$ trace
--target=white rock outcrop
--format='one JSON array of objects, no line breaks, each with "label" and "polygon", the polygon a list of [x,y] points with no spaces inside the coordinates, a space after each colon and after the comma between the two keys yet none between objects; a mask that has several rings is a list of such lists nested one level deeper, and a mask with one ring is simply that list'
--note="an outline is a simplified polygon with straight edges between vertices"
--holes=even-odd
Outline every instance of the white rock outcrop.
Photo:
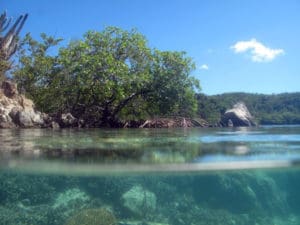
[{"label": "white rock outcrop", "polygon": [[253,117],[246,106],[243,102],[237,102],[233,107],[233,108],[226,111],[222,118],[221,123],[224,126],[234,127],[249,126],[256,126],[256,124]]}]

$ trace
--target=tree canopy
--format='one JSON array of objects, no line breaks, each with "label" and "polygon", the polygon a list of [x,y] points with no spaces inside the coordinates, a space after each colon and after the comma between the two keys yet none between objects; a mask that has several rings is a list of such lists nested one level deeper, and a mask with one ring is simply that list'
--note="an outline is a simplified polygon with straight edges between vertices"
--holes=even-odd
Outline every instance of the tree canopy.
[{"label": "tree canopy", "polygon": [[191,116],[197,111],[197,102],[194,96],[196,91],[200,89],[199,81],[189,75],[195,66],[191,58],[187,56],[185,52],[167,51],[162,51],[150,48],[144,36],[134,30],[127,31],[114,27],[109,27],[101,32],[88,31],[81,40],[72,41],[65,47],[61,47],[56,55],[50,54],[49,49],[58,45],[62,39],[56,39],[45,34],[41,35],[42,41],[38,42],[28,34],[22,42],[22,47],[19,53],[20,57],[18,66],[14,72],[14,78],[17,82],[20,89],[25,90],[27,95],[34,100],[39,110],[49,113],[57,113],[70,112],[76,117],[84,120],[94,126],[117,126],[121,121],[146,118],[150,116],[172,115]]}]

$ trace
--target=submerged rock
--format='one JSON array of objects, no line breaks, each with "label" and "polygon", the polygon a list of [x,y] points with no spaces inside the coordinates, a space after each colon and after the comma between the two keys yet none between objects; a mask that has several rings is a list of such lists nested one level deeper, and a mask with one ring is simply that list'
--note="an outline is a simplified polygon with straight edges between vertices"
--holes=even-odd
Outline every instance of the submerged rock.
[{"label": "submerged rock", "polygon": [[82,205],[89,201],[90,199],[90,197],[84,192],[77,188],[71,188],[73,189],[69,189],[64,192],[60,193],[55,200],[53,205],[51,206],[56,209],[59,208],[71,208],[71,205]]},{"label": "submerged rock", "polygon": [[164,223],[152,222],[146,221],[148,222],[142,221],[134,221],[130,220],[132,221],[120,221],[119,220],[118,225],[169,225],[168,223]]},{"label": "submerged rock", "polygon": [[64,218],[67,218],[75,212],[79,210],[82,210],[87,207],[91,200],[89,196],[84,192],[77,188],[72,188],[58,194],[51,207],[53,210],[57,211],[62,212]]},{"label": "submerged rock", "polygon": [[126,192],[122,195],[121,199],[123,203],[123,207],[127,209],[132,213],[135,215],[143,217],[145,216],[145,213],[147,213],[155,211],[156,207],[156,196],[154,193],[147,190],[141,186],[139,185],[135,185],[137,186],[133,186],[130,190]]},{"label": "submerged rock", "polygon": [[210,207],[224,209],[230,212],[230,213],[242,215],[251,212],[263,215],[284,215],[288,209],[287,205],[286,196],[283,190],[280,189],[273,178],[266,173],[260,172],[251,172],[236,172],[225,174],[220,173],[218,174],[206,176],[201,179],[196,179],[193,185],[194,187],[194,197],[198,203],[209,202]]},{"label": "submerged rock", "polygon": [[221,125],[227,127],[232,127],[251,126],[256,126],[256,124],[253,117],[250,113],[246,106],[243,102],[237,102],[233,107],[233,108],[226,111],[221,120]]},{"label": "submerged rock", "polygon": [[87,209],[80,211],[69,219],[65,224],[66,225],[117,225],[117,220],[113,213],[108,210],[104,208],[96,208],[94,209]]}]

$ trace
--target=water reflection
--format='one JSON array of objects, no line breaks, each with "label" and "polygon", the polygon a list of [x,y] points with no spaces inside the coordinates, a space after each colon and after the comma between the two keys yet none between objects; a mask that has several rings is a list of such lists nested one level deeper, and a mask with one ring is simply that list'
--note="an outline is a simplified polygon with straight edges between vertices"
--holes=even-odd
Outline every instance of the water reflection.
[{"label": "water reflection", "polygon": [[64,162],[95,163],[104,163],[108,164],[115,163],[131,163],[152,164],[200,162],[207,161],[213,162],[214,161],[219,162],[222,157],[222,161],[257,160],[287,160],[299,158],[300,142],[300,127],[294,126],[292,127],[253,128],[209,129],[118,129],[113,130],[105,129],[94,129],[86,130],[74,129],[56,130],[38,129],[16,130],[0,130],[0,160],[5,161],[14,159],[31,160],[59,160]]}]

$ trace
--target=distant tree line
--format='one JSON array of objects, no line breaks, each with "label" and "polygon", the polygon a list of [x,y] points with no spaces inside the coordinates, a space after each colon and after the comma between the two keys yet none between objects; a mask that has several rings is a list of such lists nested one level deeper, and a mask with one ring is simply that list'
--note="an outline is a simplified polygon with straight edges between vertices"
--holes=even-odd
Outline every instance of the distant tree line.
[{"label": "distant tree line", "polygon": [[208,96],[203,94],[197,94],[196,96],[198,104],[198,110],[197,114],[201,117],[205,119],[210,123],[213,124],[217,123],[220,119],[222,114],[228,109],[232,107],[235,103],[239,101],[243,101],[246,105],[251,113],[259,124],[267,125],[284,124],[300,124],[300,93],[288,93],[267,95],[263,94],[235,93],[228,93],[224,94]]}]

